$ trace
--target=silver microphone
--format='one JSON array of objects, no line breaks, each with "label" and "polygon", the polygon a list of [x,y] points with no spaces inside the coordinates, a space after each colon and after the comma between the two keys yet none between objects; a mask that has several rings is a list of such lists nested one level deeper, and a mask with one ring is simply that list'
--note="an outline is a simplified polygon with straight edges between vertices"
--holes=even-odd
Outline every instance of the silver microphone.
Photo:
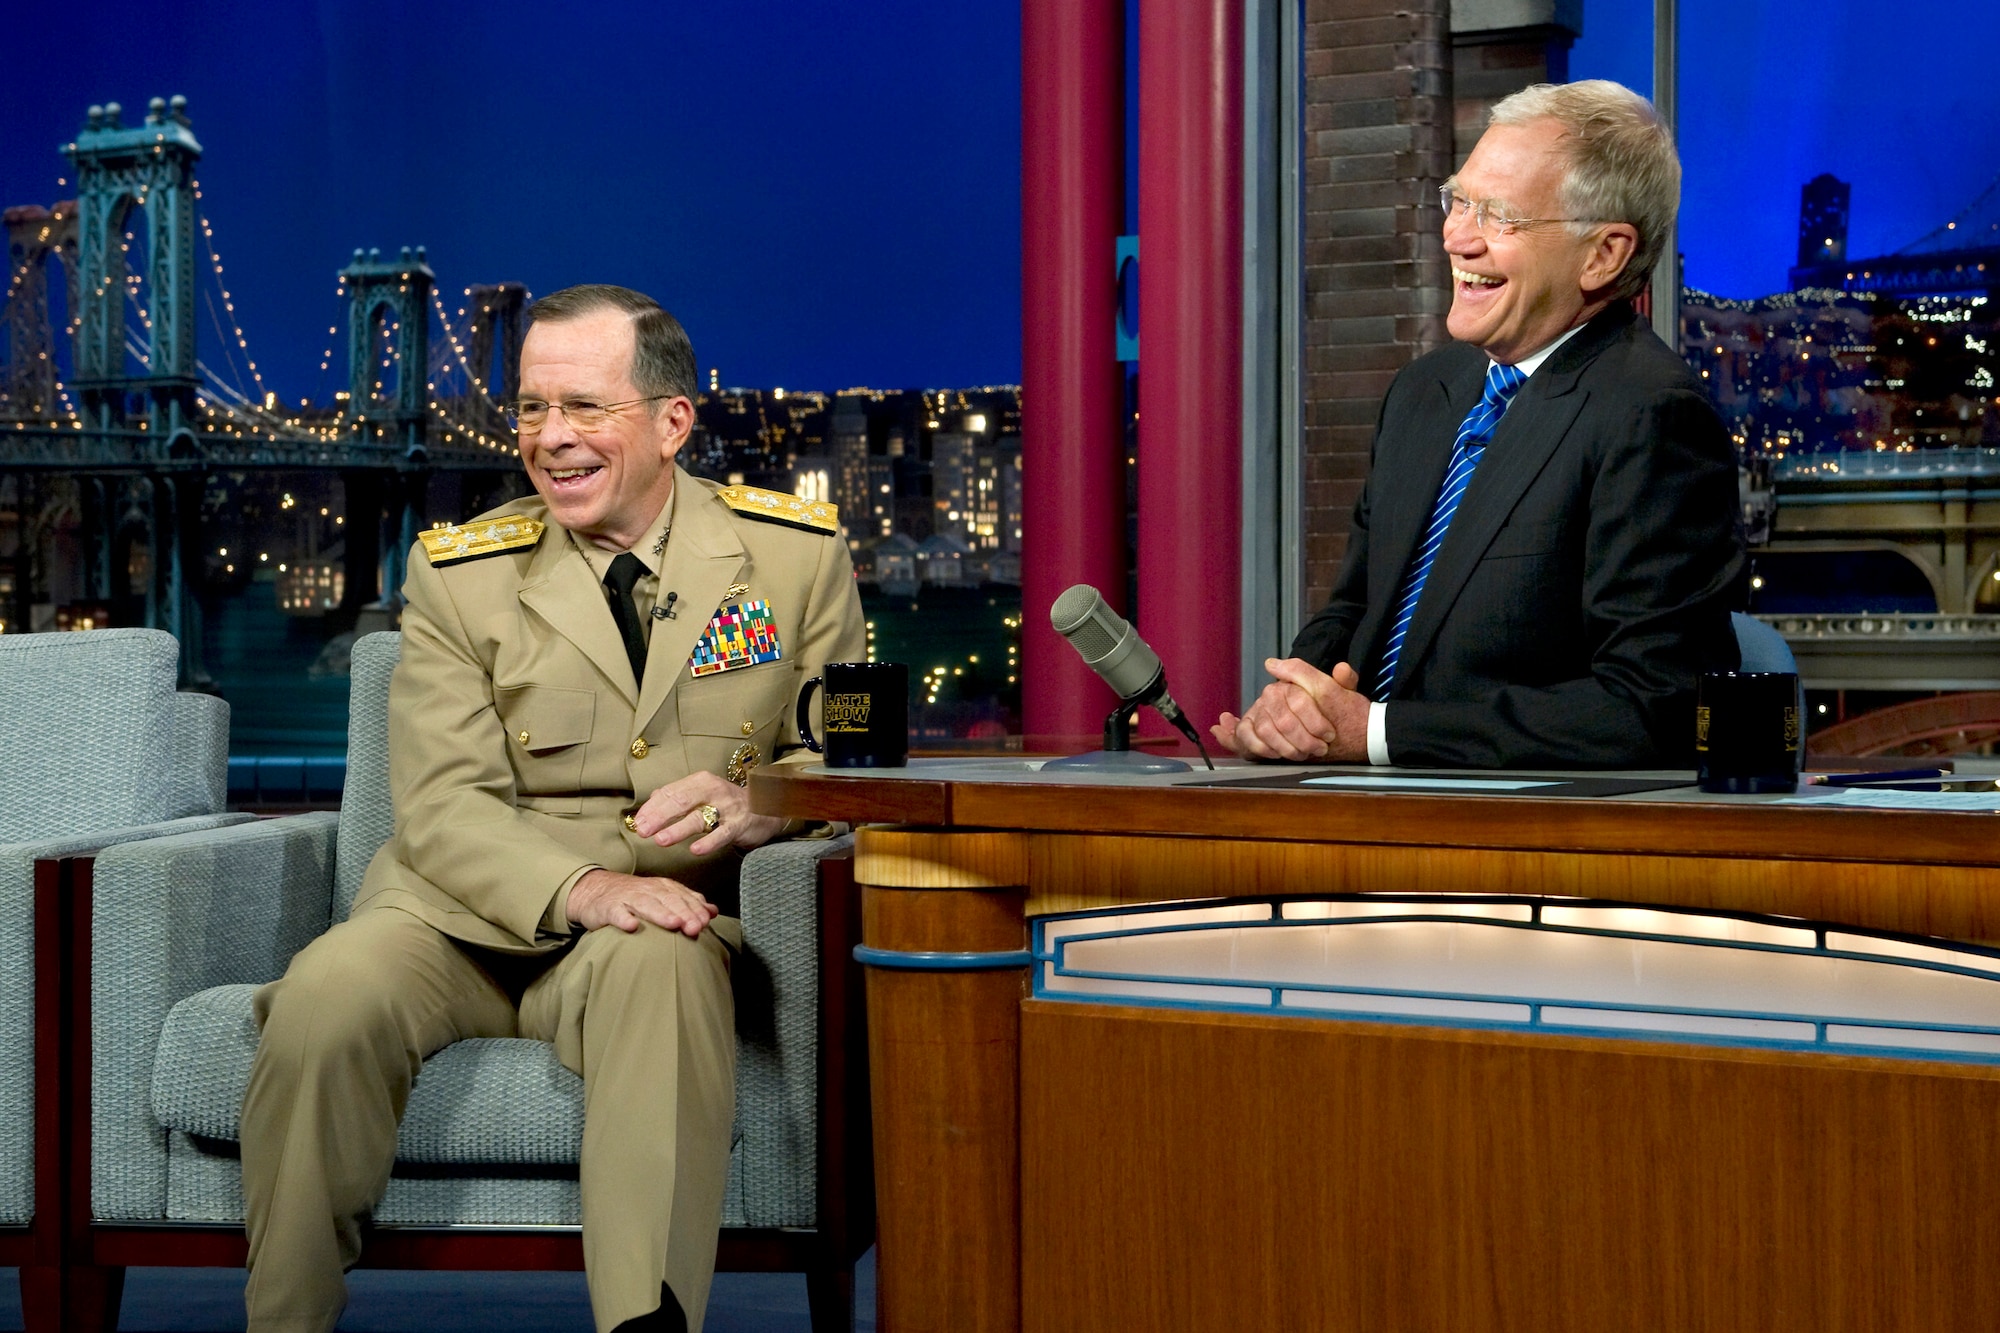
[{"label": "silver microphone", "polygon": [[1051,608],[1051,623],[1056,632],[1070,642],[1084,660],[1127,704],[1150,704],[1184,732],[1188,730],[1180,709],[1166,689],[1162,661],[1125,619],[1112,610],[1093,586],[1078,584],[1061,594]]}]

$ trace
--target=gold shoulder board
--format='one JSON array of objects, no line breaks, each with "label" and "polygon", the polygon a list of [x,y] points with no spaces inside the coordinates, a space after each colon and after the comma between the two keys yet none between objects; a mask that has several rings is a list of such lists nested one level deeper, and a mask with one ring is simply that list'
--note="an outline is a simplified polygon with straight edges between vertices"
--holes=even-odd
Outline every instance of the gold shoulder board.
[{"label": "gold shoulder board", "polygon": [[445,525],[423,531],[419,537],[433,567],[499,554],[507,551],[535,546],[547,527],[542,521],[518,516],[503,516],[498,518],[467,525]]},{"label": "gold shoulder board", "polygon": [[733,510],[744,515],[810,531],[833,534],[839,530],[836,505],[740,485],[731,485],[721,489],[718,494]]}]

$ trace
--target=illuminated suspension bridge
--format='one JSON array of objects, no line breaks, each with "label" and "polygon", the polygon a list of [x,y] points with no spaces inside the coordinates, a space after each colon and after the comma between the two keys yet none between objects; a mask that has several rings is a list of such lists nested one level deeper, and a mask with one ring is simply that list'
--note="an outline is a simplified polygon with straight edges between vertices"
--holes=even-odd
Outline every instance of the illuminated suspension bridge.
[{"label": "illuminated suspension bridge", "polygon": [[1845,256],[1846,240],[1845,203],[1840,206],[1841,217],[1824,247],[1809,263],[1806,256],[1790,273],[1792,289],[1821,288],[1898,297],[2000,295],[2000,176],[1996,176],[1963,210],[1921,238],[1892,253],[1871,258],[1850,259]]},{"label": "illuminated suspension bridge", "polygon": [[[0,315],[0,473],[12,477],[17,520],[34,477],[53,474],[78,481],[85,531],[104,536],[124,513],[141,512],[151,556],[146,620],[191,645],[199,636],[199,611],[188,572],[197,568],[199,502],[209,474],[254,469],[338,470],[348,483],[351,518],[379,524],[383,587],[393,599],[433,472],[518,473],[518,458],[500,406],[513,392],[527,291],[515,282],[465,287],[455,315],[445,307],[423,246],[390,255],[357,249],[337,278],[320,383],[344,362],[346,384],[327,401],[284,393],[266,382],[242,329],[194,168],[202,154],[182,98],[153,99],[141,124],[125,126],[118,103],[89,107],[85,126],[63,150],[76,171],[74,200],[5,209],[10,274]],[[85,561],[92,583],[108,582],[108,544],[103,558]]]}]

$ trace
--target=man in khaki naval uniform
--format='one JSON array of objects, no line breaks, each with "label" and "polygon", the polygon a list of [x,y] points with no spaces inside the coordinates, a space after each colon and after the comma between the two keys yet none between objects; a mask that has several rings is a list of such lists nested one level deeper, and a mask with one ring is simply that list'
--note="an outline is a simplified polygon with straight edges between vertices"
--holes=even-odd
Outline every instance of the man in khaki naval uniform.
[{"label": "man in khaki naval uniform", "polygon": [[728,960],[740,941],[734,889],[741,852],[784,832],[781,821],[751,813],[739,781],[749,765],[798,745],[791,708],[801,683],[828,661],[861,659],[866,635],[847,553],[828,508],[693,479],[672,462],[693,426],[694,356],[679,325],[648,298],[619,287],[575,287],[537,302],[521,352],[520,455],[540,498],[508,504],[457,529],[433,530],[410,559],[403,650],[389,699],[395,834],[371,862],[350,918],[307,947],[256,1000],[263,1035],[244,1104],[242,1146],[250,1244],[249,1329],[324,1333],[336,1324],[364,1218],[387,1186],[400,1116],[422,1058],[458,1038],[519,1035],[547,1039],[586,1086],[581,1175],[586,1265],[598,1331],[700,1328],[712,1274],[733,1118],[734,1038]]}]

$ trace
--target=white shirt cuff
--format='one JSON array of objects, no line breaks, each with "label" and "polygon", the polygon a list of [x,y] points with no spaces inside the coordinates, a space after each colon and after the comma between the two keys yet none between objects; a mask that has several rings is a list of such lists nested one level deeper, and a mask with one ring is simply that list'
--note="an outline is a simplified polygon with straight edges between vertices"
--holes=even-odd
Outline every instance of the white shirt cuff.
[{"label": "white shirt cuff", "polygon": [[1370,701],[1367,734],[1367,745],[1368,761],[1371,765],[1386,766],[1391,764],[1386,735],[1386,703],[1379,701]]}]

